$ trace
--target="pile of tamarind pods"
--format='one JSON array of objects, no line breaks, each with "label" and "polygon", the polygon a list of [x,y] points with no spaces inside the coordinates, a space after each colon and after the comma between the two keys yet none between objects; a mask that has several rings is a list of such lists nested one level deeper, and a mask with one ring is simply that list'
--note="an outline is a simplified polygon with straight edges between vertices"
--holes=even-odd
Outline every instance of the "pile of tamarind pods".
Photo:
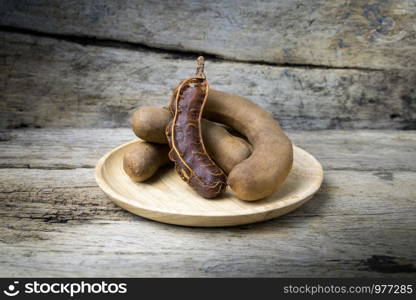
[{"label": "pile of tamarind pods", "polygon": [[[268,112],[254,103],[240,96],[210,89],[204,73],[204,59],[200,56],[197,61],[197,72],[195,76],[185,79],[175,88],[168,107],[141,107],[134,112],[131,121],[133,132],[144,141],[137,144],[125,154],[123,160],[123,167],[128,176],[135,181],[145,181],[154,175],[160,167],[174,161],[177,174],[199,194],[206,198],[216,197],[224,191],[227,185],[239,199],[250,201],[261,199],[273,193],[283,184],[291,169],[293,161],[293,151],[292,144],[279,125]],[[231,132],[237,132],[239,136]]]}]

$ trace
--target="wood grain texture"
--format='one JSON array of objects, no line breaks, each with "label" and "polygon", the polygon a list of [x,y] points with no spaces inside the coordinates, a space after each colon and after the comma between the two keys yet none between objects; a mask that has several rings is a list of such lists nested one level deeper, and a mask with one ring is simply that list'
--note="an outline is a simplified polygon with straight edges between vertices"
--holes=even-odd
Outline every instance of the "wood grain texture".
[{"label": "wood grain texture", "polygon": [[[135,136],[131,130],[126,128],[110,129],[80,129],[24,129],[0,131],[0,168],[58,169],[94,168],[99,158],[114,148],[133,139]],[[369,131],[325,130],[327,131],[288,131],[287,133],[295,145],[307,150],[323,164],[324,170],[347,170],[387,172],[396,170],[407,171],[416,171],[416,163],[414,151],[416,147],[416,139],[414,131]]]},{"label": "wood grain texture", "polygon": [[249,0],[181,1],[137,1],[131,0],[115,1],[84,0],[58,1],[20,1],[8,0],[2,2],[2,9],[0,15],[0,25],[15,27],[62,35],[79,36],[125,41],[161,49],[168,49],[189,52],[208,53],[231,59],[247,61],[259,61],[282,64],[303,64],[327,66],[393,69],[414,69],[416,65],[416,49],[415,28],[416,6],[413,0],[354,1],[342,0],[333,1],[317,0],[309,1],[289,0],[253,2]]},{"label": "wood grain texture", "polygon": [[[316,197],[298,210],[276,220],[233,228],[186,228],[161,224],[135,216],[114,205],[95,184],[92,169],[99,157],[116,146],[135,137],[129,129],[87,129],[92,128],[127,127],[130,113],[139,105],[165,105],[172,89],[185,74],[192,74],[196,55],[208,53],[207,73],[214,88],[243,95],[267,109],[287,129],[416,129],[416,50],[415,3],[411,0],[264,1],[253,6],[250,0],[232,1],[138,1],[56,0],[24,1],[3,0],[0,4],[0,128],[47,127],[41,130],[27,129],[0,131],[0,276],[92,276],[96,277],[147,276],[166,277],[170,276],[231,277],[251,276],[282,277],[310,276],[329,277],[414,277],[416,270],[416,222],[415,159],[416,131],[290,131],[289,135],[295,143],[317,157],[324,167],[326,179]],[[85,129],[57,129],[63,127],[77,127]]]},{"label": "wood grain texture", "polygon": [[[185,58],[134,47],[125,49],[103,45],[88,45],[37,36],[0,32],[0,83],[2,91],[0,95],[0,128],[37,127],[127,127],[130,115],[140,105],[166,105],[172,90],[179,80],[194,73],[194,57]],[[298,68],[208,60],[206,66],[206,72],[209,77],[212,88],[245,96],[270,112],[287,129],[358,129],[362,128],[395,129],[416,129],[416,88],[416,70],[367,71],[369,70]]]},{"label": "wood grain texture", "polygon": [[[0,276],[7,276],[188,276],[260,276],[275,277],[314,276],[414,277],[416,266],[415,246],[416,213],[414,181],[416,174],[414,155],[416,132],[368,131],[288,132],[295,142],[315,155],[323,164],[326,172],[324,184],[316,196],[303,207],[279,219],[263,223],[232,228],[186,228],[161,224],[135,216],[115,206],[95,184],[92,167],[97,159],[111,148],[133,137],[128,129],[79,130],[73,129],[42,130],[14,130],[1,133],[0,146]],[[339,154],[340,164],[335,162]]]}]

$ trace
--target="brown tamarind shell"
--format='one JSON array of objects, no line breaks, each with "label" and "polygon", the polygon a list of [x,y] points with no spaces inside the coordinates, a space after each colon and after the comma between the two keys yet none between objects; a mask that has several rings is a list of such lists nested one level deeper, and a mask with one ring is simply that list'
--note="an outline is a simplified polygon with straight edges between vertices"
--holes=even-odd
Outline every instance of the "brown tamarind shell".
[{"label": "brown tamarind shell", "polygon": [[180,177],[192,187],[197,193],[206,198],[213,198],[220,194],[226,187],[227,177],[221,168],[216,165],[207,152],[202,138],[201,127],[201,120],[204,107],[207,100],[209,90],[208,81],[204,78],[193,77],[182,81],[178,87],[174,90],[169,108],[173,117],[166,129],[166,135],[171,149],[169,153],[169,157],[175,164],[175,168]]}]

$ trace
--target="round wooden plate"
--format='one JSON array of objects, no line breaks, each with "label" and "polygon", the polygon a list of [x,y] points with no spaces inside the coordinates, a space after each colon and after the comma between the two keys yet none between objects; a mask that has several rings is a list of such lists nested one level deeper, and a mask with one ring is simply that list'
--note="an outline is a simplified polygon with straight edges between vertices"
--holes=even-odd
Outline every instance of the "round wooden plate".
[{"label": "round wooden plate", "polygon": [[258,222],[277,217],[292,211],[309,200],[319,188],[323,180],[323,171],[319,162],[312,155],[294,145],[294,163],[290,174],[281,188],[276,192],[268,197],[261,200],[250,202],[240,200],[234,196],[228,187],[223,196],[213,199],[205,199],[200,196],[181,180],[172,167],[161,168],[151,179],[142,183],[133,182],[123,170],[122,161],[124,153],[136,143],[143,142],[137,139],[116,148],[101,158],[97,164],[95,171],[95,177],[98,184],[109,197],[119,206],[137,215],[161,222],[178,225],[212,227],[241,225]]}]

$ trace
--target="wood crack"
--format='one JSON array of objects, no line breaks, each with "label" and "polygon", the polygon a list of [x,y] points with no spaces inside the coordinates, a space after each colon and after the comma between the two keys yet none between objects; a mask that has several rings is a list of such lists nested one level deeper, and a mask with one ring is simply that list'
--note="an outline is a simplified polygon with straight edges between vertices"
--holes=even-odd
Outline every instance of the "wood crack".
[{"label": "wood crack", "polygon": [[376,71],[385,71],[384,69],[360,67],[342,66],[336,66],[315,64],[307,63],[309,64],[268,62],[263,60],[237,59],[231,58],[208,52],[202,51],[187,50],[175,48],[168,48],[158,47],[144,43],[133,42],[110,39],[104,39],[94,36],[83,35],[79,36],[64,34],[51,33],[29,29],[0,25],[0,31],[4,32],[22,34],[48,38],[56,39],[79,44],[83,46],[93,46],[119,48],[131,50],[136,50],[152,52],[171,55],[176,58],[189,59],[193,60],[202,54],[205,58],[211,61],[224,62],[231,62],[280,67],[306,69],[326,69],[339,70]]},{"label": "wood crack", "polygon": [[[21,169],[44,170],[65,170],[88,169],[93,169],[96,167],[92,165],[88,166],[89,165],[83,166],[75,166],[77,165],[72,166],[68,165],[69,166],[32,166],[28,164],[18,164],[14,165],[8,164],[0,165],[0,169]],[[393,170],[384,168],[366,168],[344,167],[324,167],[324,171],[344,171],[367,172],[380,172],[385,171],[392,172],[416,172],[416,170],[412,168],[394,168]],[[98,157],[97,160],[98,162]]]},{"label": "wood crack", "polygon": [[96,167],[94,166],[69,166],[71,165],[65,166],[32,166],[29,164],[18,164],[14,165],[6,164],[2,164],[4,165],[0,165],[0,169],[24,169],[43,170],[66,170],[85,169],[92,169]]}]

